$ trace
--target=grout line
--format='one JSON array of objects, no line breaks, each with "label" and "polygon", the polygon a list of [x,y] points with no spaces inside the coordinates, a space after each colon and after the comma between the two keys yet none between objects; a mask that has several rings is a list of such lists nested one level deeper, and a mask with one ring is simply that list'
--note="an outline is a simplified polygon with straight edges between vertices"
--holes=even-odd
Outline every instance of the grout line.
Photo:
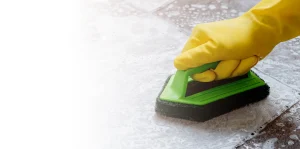
[{"label": "grout line", "polygon": [[166,6],[174,2],[176,0],[169,0],[167,1],[161,5],[149,12],[152,13],[153,13],[159,10],[160,10]]},{"label": "grout line", "polygon": [[169,23],[174,24],[174,27],[175,25],[178,31],[183,33],[188,36],[189,36],[190,32],[189,30],[184,28],[185,29],[183,29],[179,27],[173,22],[169,19],[168,18],[164,18],[157,15],[156,13],[164,8],[168,5],[174,2],[176,0],[169,0],[167,1],[163,4],[152,11],[149,13],[153,14],[153,15],[158,17],[164,20]]},{"label": "grout line", "polygon": [[188,37],[190,33],[190,31],[189,30],[184,28],[185,29],[182,29],[175,24],[170,20],[168,18],[164,18],[157,15],[156,15],[155,11],[156,12],[162,9],[169,4],[173,3],[176,0],[169,0],[167,1],[161,5],[154,9],[150,11],[149,11],[139,8],[132,4],[127,2],[126,0],[125,3],[129,5],[133,8],[142,12],[142,14],[137,15],[140,16],[144,16],[151,15],[159,18],[165,21],[170,24],[174,25],[174,26],[178,31],[182,33]]},{"label": "grout line", "polygon": [[258,72],[262,73],[267,76],[275,80],[289,88],[293,89],[299,92],[300,92],[300,90],[298,89],[296,89],[279,80],[271,76],[260,70],[256,68],[252,68],[256,70],[256,71],[260,71]]},{"label": "grout line", "polygon": [[[292,105],[288,108],[282,111],[282,113],[274,117],[274,119],[265,123],[266,124],[264,124],[260,126],[264,128],[260,130],[258,129],[254,131],[260,132],[266,129],[270,123],[274,122],[276,120],[280,117],[288,112],[288,110],[289,110],[295,106],[296,104],[300,103],[300,101],[298,101]],[[235,146],[235,148],[242,147],[245,143],[246,145],[246,142],[251,140],[255,138],[257,136],[254,136],[252,137],[242,141]]]},{"label": "grout line", "polygon": [[[287,114],[285,113],[297,104],[300,103],[300,101],[296,101],[293,105],[290,106],[286,109],[282,111],[282,113],[274,117],[274,119],[270,121],[265,124],[261,125],[265,127],[259,131],[261,131],[267,128],[268,125],[273,122],[280,117],[285,114]],[[256,71],[260,71],[258,72],[262,73],[267,76],[277,81],[282,84],[291,89],[294,89],[294,90],[298,91],[300,90],[295,89],[294,88],[289,86],[284,83],[273,77],[268,75],[265,73],[261,71],[256,68],[252,68],[256,70]],[[246,139],[247,140],[244,140],[236,145],[235,148],[237,148],[243,146],[245,143],[246,145],[246,142],[256,137],[254,135],[254,137]]]},{"label": "grout line", "polygon": [[149,11],[138,7],[127,1],[124,2],[130,5],[130,6],[136,9],[141,11],[142,12],[146,14],[151,14],[157,11],[158,10],[162,9],[164,7],[169,4],[170,4],[176,0],[167,0],[167,1],[158,6],[154,9],[150,10]]}]

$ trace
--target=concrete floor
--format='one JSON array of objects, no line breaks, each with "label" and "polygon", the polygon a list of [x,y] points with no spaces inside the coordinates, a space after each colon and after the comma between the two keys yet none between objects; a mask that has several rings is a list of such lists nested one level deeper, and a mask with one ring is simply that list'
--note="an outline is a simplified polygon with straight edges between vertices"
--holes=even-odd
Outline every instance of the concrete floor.
[{"label": "concrete floor", "polygon": [[[300,98],[300,38],[296,38],[278,45],[269,56],[259,63],[253,70],[271,86],[271,94],[267,99],[258,103],[237,110],[203,123],[198,123],[159,116],[154,113],[155,98],[168,75],[175,72],[173,65],[173,59],[180,51],[188,37],[193,26],[199,23],[214,21],[237,17],[257,3],[258,0],[153,0],[146,1],[137,0],[90,0],[87,4],[85,25],[87,26],[87,41],[90,46],[83,56],[90,63],[82,66],[85,70],[91,81],[87,83],[90,89],[88,98],[91,115],[90,121],[95,129],[90,129],[90,144],[94,144],[92,148],[173,148],[205,149],[212,148],[264,148],[268,147],[285,148],[297,148],[299,144],[299,117],[298,102]],[[103,73],[98,68],[102,68],[107,72]],[[99,101],[100,98],[110,99],[103,101]],[[100,95],[99,89],[102,91]]]}]

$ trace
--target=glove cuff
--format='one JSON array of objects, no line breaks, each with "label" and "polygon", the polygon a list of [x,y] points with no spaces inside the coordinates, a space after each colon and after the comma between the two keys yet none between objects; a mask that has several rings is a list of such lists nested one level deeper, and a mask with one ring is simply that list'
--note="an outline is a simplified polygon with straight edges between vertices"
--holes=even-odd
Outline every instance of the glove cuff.
[{"label": "glove cuff", "polygon": [[264,29],[268,30],[271,34],[274,34],[274,39],[275,37],[279,44],[279,42],[285,41],[300,35],[300,1],[298,0],[263,0],[255,6],[246,13],[244,15],[250,18],[260,26]]}]

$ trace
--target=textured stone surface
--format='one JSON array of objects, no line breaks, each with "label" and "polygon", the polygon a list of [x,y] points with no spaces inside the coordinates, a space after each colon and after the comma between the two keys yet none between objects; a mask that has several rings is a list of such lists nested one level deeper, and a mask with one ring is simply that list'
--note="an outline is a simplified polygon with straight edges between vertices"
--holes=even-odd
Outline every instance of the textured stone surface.
[{"label": "textured stone surface", "polygon": [[250,140],[246,141],[246,143],[238,148],[240,149],[255,148],[262,148],[268,144],[270,144],[270,139],[277,139],[273,143],[274,148],[286,148],[295,149],[300,148],[300,139],[299,141],[300,133],[300,103],[297,103],[291,108],[271,123],[267,125],[267,127],[259,132],[257,136]]}]

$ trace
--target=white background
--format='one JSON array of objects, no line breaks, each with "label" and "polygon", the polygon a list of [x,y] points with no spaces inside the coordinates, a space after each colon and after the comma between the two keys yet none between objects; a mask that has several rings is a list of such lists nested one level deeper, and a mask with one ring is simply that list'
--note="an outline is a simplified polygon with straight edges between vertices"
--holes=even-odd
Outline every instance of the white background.
[{"label": "white background", "polygon": [[19,149],[28,148],[32,149],[77,148],[73,146],[76,134],[79,123],[78,115],[74,117],[74,109],[78,109],[75,100],[76,84],[73,83],[76,78],[76,68],[74,68],[74,56],[79,49],[80,31],[80,19],[81,17],[79,1],[73,0],[1,0],[0,3],[0,149]]}]

